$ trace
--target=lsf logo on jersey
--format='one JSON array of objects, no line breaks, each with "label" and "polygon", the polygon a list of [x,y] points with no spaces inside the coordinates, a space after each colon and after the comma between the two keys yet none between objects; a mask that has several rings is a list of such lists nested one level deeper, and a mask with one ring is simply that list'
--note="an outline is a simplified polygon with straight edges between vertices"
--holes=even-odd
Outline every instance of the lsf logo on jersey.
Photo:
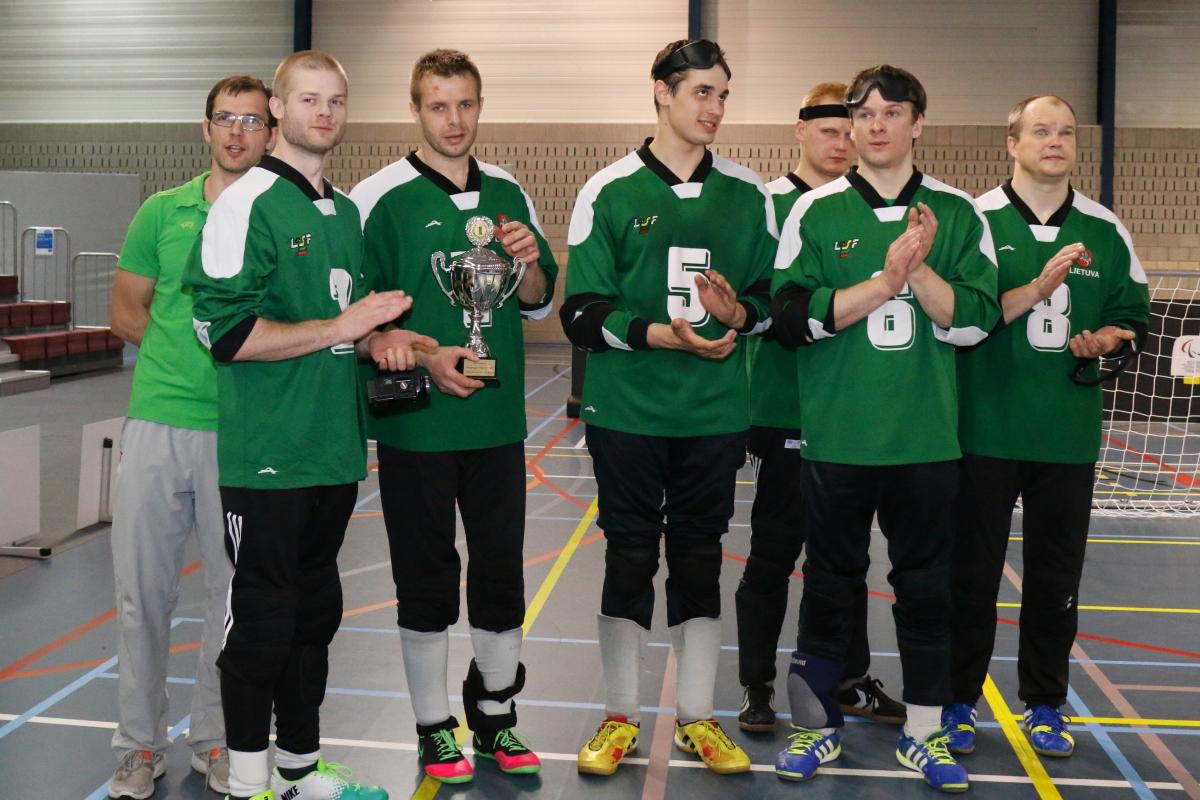
[{"label": "lsf logo on jersey", "polygon": [[637,229],[640,234],[645,235],[649,229],[658,219],[657,214],[644,217],[635,217],[632,222],[632,226]]},{"label": "lsf logo on jersey", "polygon": [[308,248],[312,240],[312,233],[291,237],[290,244],[291,249],[297,250],[297,256],[303,256],[308,254]]},{"label": "lsf logo on jersey", "polygon": [[834,252],[838,254],[839,258],[848,258],[851,250],[855,248],[859,243],[859,238],[835,241],[833,248]]}]

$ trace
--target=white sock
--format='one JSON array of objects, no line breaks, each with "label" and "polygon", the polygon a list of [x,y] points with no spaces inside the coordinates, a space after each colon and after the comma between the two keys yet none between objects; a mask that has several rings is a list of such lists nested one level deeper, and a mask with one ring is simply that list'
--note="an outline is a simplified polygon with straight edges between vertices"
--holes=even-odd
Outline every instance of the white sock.
[{"label": "white sock", "polygon": [[721,630],[720,618],[697,617],[669,629],[678,664],[676,698],[677,720],[682,724],[713,717],[714,691],[720,652]]},{"label": "white sock", "polygon": [[923,741],[931,735],[941,729],[941,719],[942,707],[907,704],[907,720],[904,726],[904,733],[917,741]]},{"label": "white sock", "polygon": [[[476,665],[482,677],[485,689],[490,692],[495,692],[510,688],[515,682],[519,663],[523,632],[520,627],[501,632],[494,632],[471,627],[470,634],[475,655]],[[508,713],[511,702],[499,702],[492,700],[483,700],[478,703],[479,710],[486,715],[496,715]]]},{"label": "white sock", "polygon": [[275,756],[275,763],[276,767],[289,770],[298,769],[315,766],[320,758],[320,750],[304,754],[296,754],[285,750],[276,745]]},{"label": "white sock", "polygon": [[433,725],[442,722],[451,716],[447,686],[448,650],[448,630],[429,632],[420,632],[400,627],[402,657],[410,699],[417,725]]},{"label": "white sock", "polygon": [[632,724],[640,724],[639,685],[641,659],[647,632],[637,623],[632,620],[597,614],[600,649],[606,690],[605,716],[623,716]]},{"label": "white sock", "polygon": [[267,750],[249,752],[230,749],[228,752],[230,761],[229,789],[232,796],[249,797],[262,792],[269,788],[270,773]]}]

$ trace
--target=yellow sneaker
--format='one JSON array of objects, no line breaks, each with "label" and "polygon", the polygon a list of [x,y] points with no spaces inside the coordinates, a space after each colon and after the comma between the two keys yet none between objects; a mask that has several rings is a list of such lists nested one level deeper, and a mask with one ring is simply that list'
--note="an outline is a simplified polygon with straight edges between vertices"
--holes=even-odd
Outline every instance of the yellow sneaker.
[{"label": "yellow sneaker", "polygon": [[614,716],[603,720],[596,733],[579,752],[577,760],[579,773],[609,776],[615,772],[624,756],[636,750],[640,729],[638,725],[630,723],[622,716]]},{"label": "yellow sneaker", "polygon": [[719,724],[713,719],[703,719],[684,725],[676,724],[674,739],[675,746],[682,751],[698,755],[707,767],[720,774],[731,774],[747,772],[751,769],[751,762],[747,754],[728,737]]}]

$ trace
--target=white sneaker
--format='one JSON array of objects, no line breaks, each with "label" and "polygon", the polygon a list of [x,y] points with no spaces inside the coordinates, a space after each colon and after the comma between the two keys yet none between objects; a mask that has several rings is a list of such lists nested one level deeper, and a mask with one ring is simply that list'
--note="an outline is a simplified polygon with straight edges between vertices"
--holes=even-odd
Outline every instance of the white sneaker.
[{"label": "white sneaker", "polygon": [[131,750],[124,754],[108,788],[108,796],[115,799],[119,798],[131,800],[145,800],[154,794],[154,781],[165,773],[165,761],[162,753],[154,753],[144,750]]},{"label": "white sneaker", "polygon": [[297,781],[290,781],[282,777],[277,768],[272,772],[271,787],[277,800],[388,800],[388,793],[382,788],[375,786],[366,786],[349,782],[350,769],[343,765],[319,759],[315,768]]},{"label": "white sneaker", "polygon": [[224,795],[229,793],[229,777],[230,769],[228,752],[226,748],[213,748],[206,752],[194,752],[191,759],[191,766],[197,772],[206,776],[206,787],[218,793]]}]

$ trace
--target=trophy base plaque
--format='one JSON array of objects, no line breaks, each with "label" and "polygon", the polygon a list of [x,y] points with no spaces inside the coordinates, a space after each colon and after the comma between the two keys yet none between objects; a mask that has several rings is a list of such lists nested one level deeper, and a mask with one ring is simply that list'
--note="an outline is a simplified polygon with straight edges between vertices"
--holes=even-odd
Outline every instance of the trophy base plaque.
[{"label": "trophy base plaque", "polygon": [[481,358],[477,361],[471,361],[463,358],[458,361],[457,368],[464,376],[483,382],[484,388],[500,386],[500,382],[496,374],[496,358]]}]

